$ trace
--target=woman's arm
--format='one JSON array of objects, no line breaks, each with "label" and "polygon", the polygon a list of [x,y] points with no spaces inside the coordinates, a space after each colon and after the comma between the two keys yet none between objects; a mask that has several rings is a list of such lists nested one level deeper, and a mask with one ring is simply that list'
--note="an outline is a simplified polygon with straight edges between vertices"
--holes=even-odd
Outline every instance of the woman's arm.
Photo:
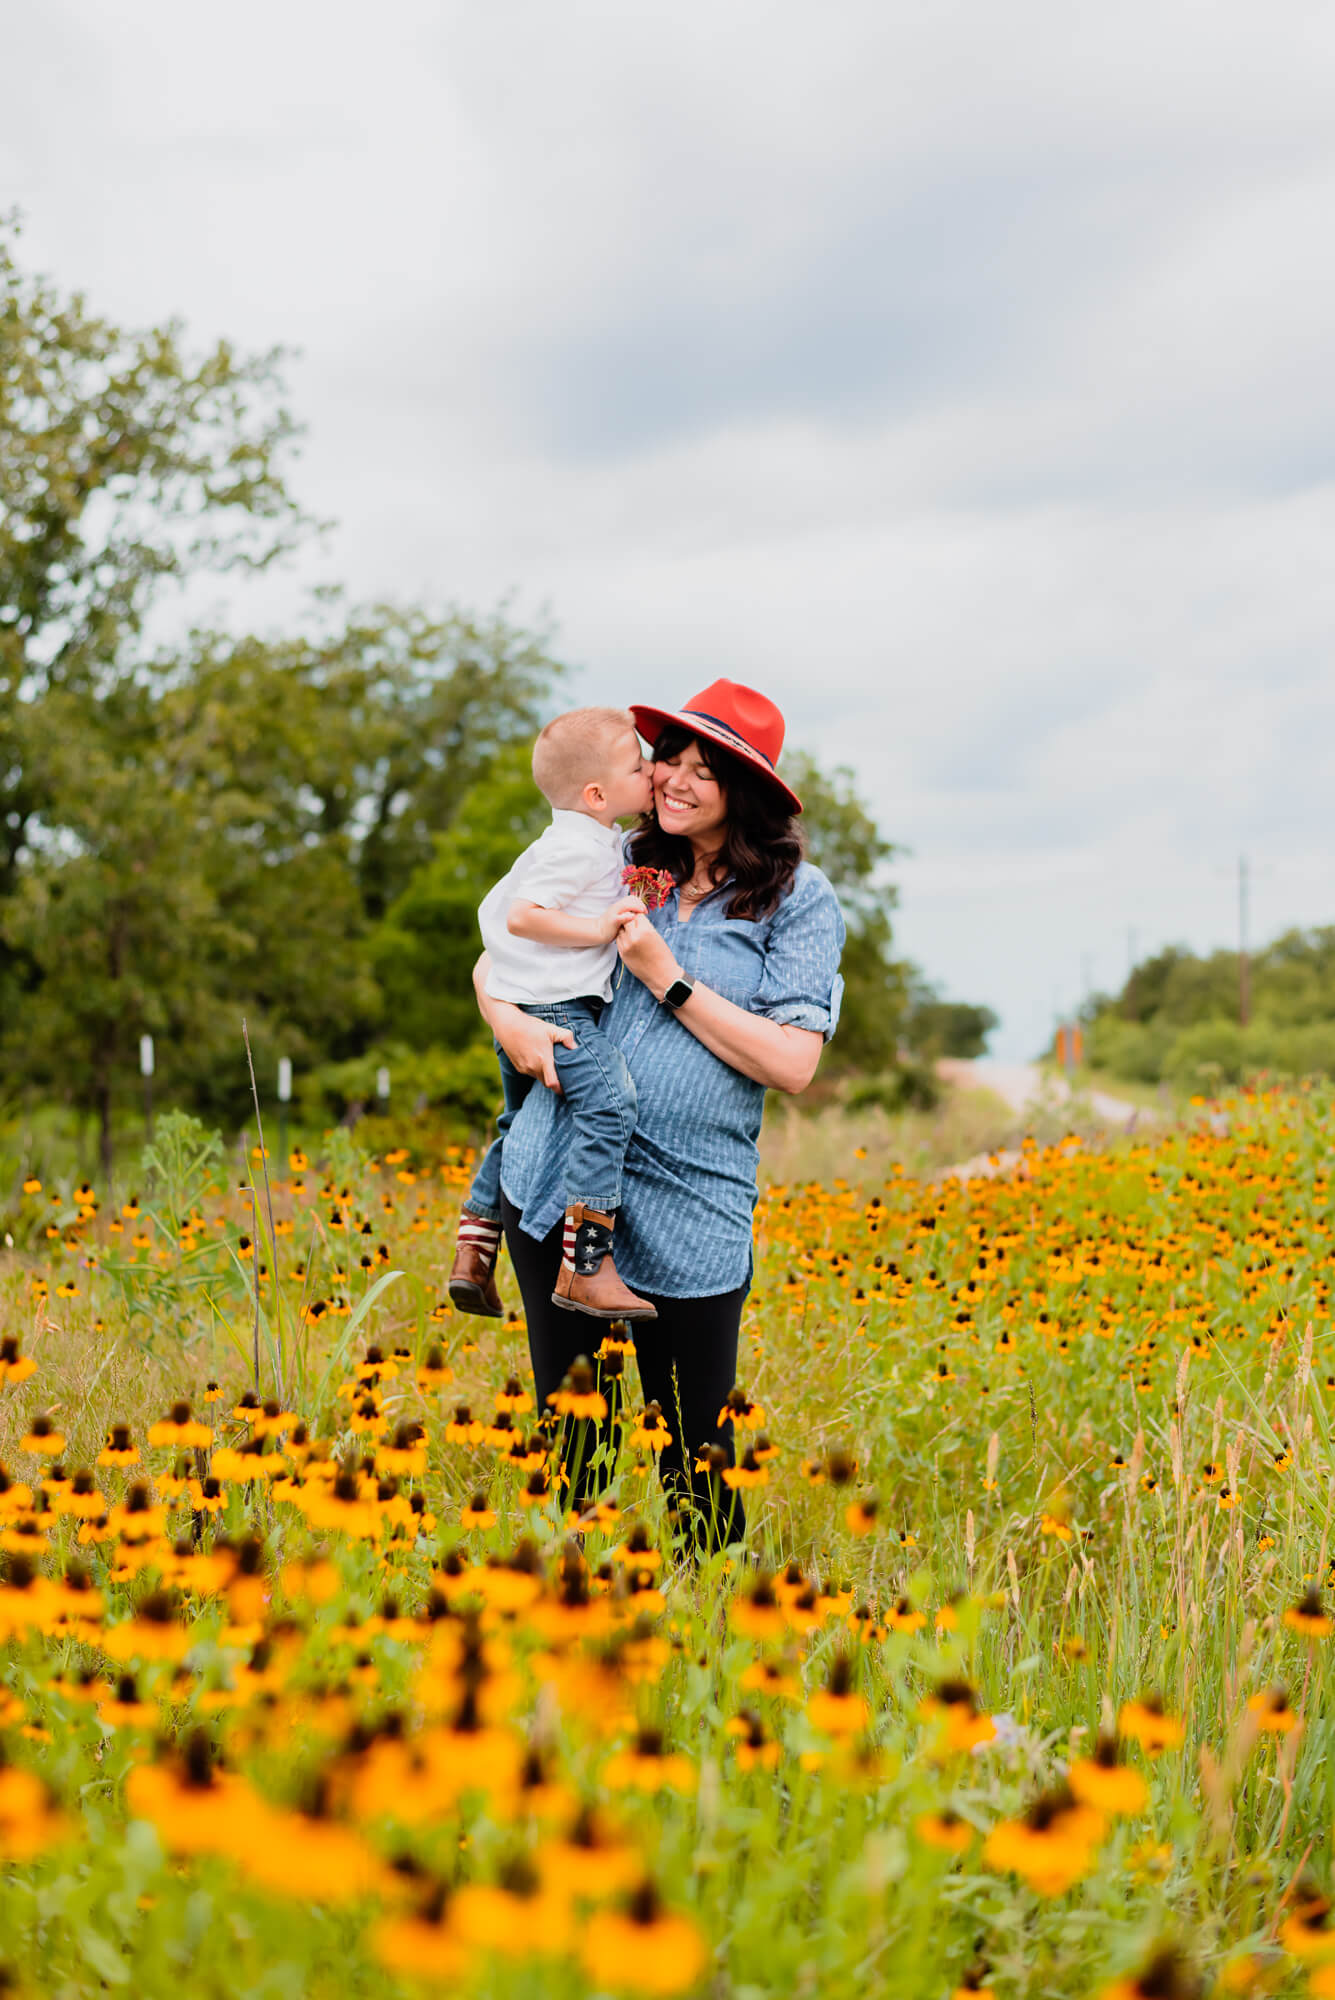
[{"label": "woman's arm", "polygon": [[576,1042],[573,1033],[524,1013],[518,1006],[486,994],[485,983],[490,967],[489,955],[484,951],[474,966],[473,979],[476,999],[481,1014],[512,1063],[521,1074],[538,1078],[549,1088],[560,1094],[561,1085],[556,1071],[553,1050],[558,1043],[574,1049]]},{"label": "woman's arm", "polygon": [[[676,1012],[679,1019],[715,1055],[757,1083],[792,1094],[802,1092],[813,1079],[823,1046],[823,1036],[817,1031],[779,1023],[748,1011],[698,983],[691,995]],[[684,976],[668,944],[645,918],[634,918],[622,926],[617,946],[629,970],[646,984],[659,1002],[675,979]]]}]

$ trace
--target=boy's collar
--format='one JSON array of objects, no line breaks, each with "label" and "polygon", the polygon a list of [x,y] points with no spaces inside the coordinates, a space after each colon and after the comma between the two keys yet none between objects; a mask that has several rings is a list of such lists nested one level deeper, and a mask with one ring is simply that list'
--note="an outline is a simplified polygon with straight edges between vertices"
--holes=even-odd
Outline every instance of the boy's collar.
[{"label": "boy's collar", "polygon": [[620,844],[622,832],[618,826],[605,827],[598,821],[587,814],[576,810],[552,808],[552,821],[554,826],[567,826],[572,823],[582,828],[589,828],[595,837],[607,844]]}]

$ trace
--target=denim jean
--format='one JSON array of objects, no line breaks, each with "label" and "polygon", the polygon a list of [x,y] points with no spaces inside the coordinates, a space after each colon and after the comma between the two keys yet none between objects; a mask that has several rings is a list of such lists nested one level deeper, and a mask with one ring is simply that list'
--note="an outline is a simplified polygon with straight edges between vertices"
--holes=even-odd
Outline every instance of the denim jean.
[{"label": "denim jean", "polygon": [[[572,1135],[566,1167],[565,1201],[609,1214],[620,1208],[625,1151],[636,1126],[637,1092],[623,1054],[599,1030],[604,1002],[593,997],[522,1006],[524,1013],[573,1032],[577,1046],[554,1045],[554,1058],[563,1098],[572,1119]],[[500,1222],[501,1166],[505,1135],[537,1079],[520,1074],[497,1043],[504,1101],[496,1136],[479,1165],[463,1208],[471,1215]]]}]

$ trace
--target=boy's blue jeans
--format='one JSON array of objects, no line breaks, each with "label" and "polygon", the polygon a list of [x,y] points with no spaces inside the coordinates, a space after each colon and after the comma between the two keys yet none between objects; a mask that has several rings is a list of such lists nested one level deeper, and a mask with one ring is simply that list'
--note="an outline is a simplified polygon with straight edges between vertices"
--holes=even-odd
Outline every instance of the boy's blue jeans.
[{"label": "boy's blue jeans", "polygon": [[[576,1048],[554,1044],[554,1061],[574,1126],[566,1171],[566,1202],[610,1214],[621,1206],[623,1158],[637,1120],[637,1092],[623,1055],[598,1029],[605,1002],[595,996],[552,1003],[524,1005],[524,1013],[569,1030],[576,1036]],[[505,1134],[537,1079],[520,1074],[497,1044],[504,1098],[496,1136],[479,1165],[463,1209],[475,1217],[500,1222],[501,1162]]]}]

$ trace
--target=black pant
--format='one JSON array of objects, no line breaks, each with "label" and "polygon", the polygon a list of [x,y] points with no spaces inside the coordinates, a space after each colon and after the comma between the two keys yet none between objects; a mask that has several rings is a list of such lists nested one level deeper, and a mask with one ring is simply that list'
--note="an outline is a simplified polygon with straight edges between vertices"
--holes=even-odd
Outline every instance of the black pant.
[{"label": "black pant", "polygon": [[[660,1478],[678,1526],[701,1549],[712,1550],[743,1539],[746,1517],[740,1494],[715,1475],[694,1470],[702,1447],[721,1446],[730,1465],[734,1462],[732,1426],[719,1427],[718,1414],[735,1379],[741,1313],[749,1285],[701,1299],[666,1298],[640,1291],[657,1308],[657,1320],[630,1323],[645,1399],[659,1404],[673,1441],[658,1455]],[[519,1212],[503,1194],[501,1204],[506,1241],[523,1300],[539,1412],[550,1409],[546,1398],[557,1390],[579,1355],[594,1356],[608,1325],[551,1303],[563,1249],[560,1223],[540,1243],[522,1232]],[[609,1404],[609,1416],[600,1426],[587,1421],[566,1423],[562,1458],[571,1479],[570,1504],[582,1507],[607,1482],[615,1441],[616,1379],[600,1369],[598,1383]],[[600,1445],[607,1455],[594,1464]]]}]

